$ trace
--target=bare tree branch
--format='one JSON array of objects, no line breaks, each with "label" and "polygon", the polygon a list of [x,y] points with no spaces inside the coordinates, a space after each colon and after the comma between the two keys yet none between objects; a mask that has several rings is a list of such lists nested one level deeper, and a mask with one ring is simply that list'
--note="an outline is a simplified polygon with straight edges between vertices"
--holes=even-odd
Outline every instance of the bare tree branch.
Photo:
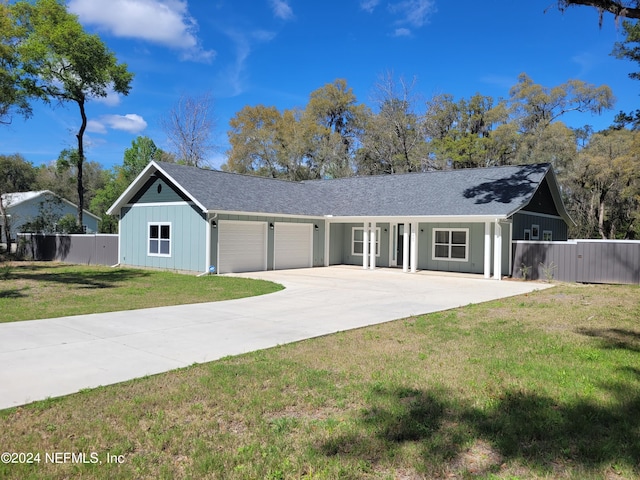
[{"label": "bare tree branch", "polygon": [[567,8],[573,6],[588,6],[598,9],[600,13],[600,25],[602,22],[602,16],[604,12],[612,13],[616,19],[620,17],[640,19],[640,10],[639,6],[640,2],[636,1],[627,2],[611,0],[559,0],[558,5],[559,9],[563,11]]}]

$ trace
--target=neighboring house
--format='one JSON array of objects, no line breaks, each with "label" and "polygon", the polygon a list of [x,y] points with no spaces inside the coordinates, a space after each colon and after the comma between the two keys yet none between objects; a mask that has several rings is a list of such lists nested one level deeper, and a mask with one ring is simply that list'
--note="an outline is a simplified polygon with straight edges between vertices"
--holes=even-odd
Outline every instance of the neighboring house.
[{"label": "neighboring house", "polygon": [[244,175],[152,161],[107,212],[119,216],[120,264],[190,271],[207,272],[212,265],[221,273],[349,264],[366,267],[401,267],[404,271],[429,270],[478,273],[498,278],[511,272],[511,242],[518,239],[545,240],[566,240],[568,224],[572,222],[563,205],[555,175],[549,164],[472,169],[296,182]]},{"label": "neighboring house", "polygon": [[[11,238],[15,240],[17,233],[23,232],[24,225],[34,222],[39,217],[45,217],[48,222],[54,223],[59,219],[68,214],[77,215],[77,206],[69,201],[47,190],[11,193],[2,194],[2,201],[9,219],[11,230]],[[84,209],[83,222],[87,233],[94,233],[98,231],[98,224],[100,218]],[[4,241],[4,232],[5,224],[4,219],[0,218],[0,241]]]}]

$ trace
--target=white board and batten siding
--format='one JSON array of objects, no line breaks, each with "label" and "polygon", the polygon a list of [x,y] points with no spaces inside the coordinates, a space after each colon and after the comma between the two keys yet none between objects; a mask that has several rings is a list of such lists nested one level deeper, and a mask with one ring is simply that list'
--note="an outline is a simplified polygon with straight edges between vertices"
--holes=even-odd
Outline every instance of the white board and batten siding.
[{"label": "white board and batten siding", "polygon": [[274,226],[274,269],[311,268],[313,261],[313,224],[309,223],[292,223],[276,222]]},{"label": "white board and batten siding", "polygon": [[220,220],[219,224],[218,253],[218,273],[234,273],[256,271],[263,271],[267,269],[267,222],[240,221],[234,220]]}]

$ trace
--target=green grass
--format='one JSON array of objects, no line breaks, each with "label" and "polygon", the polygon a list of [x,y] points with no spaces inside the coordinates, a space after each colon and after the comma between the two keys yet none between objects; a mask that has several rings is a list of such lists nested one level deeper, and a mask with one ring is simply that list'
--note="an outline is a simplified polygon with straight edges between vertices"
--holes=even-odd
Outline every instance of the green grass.
[{"label": "green grass", "polygon": [[212,275],[200,277],[169,272],[136,269],[70,265],[45,262],[17,262],[3,266],[0,271],[0,323],[45,318],[183,304],[218,301],[270,293],[283,288],[270,282]]},{"label": "green grass", "polygon": [[592,286],[564,285],[531,294],[407,319],[292,344],[201,365],[0,412],[0,444],[5,452],[77,452],[122,455],[122,464],[0,464],[0,479],[84,478],[375,479],[459,478],[501,479],[640,479],[640,288],[629,286]]}]

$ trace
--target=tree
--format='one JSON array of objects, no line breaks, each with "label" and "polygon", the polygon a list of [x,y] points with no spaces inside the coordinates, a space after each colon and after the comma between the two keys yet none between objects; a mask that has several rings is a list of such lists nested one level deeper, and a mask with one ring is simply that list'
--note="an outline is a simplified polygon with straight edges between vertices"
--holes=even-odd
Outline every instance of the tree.
[{"label": "tree", "polygon": [[57,161],[45,166],[40,167],[38,177],[40,188],[50,190],[60,196],[76,204],[89,205],[96,191],[104,185],[103,171],[102,167],[99,163],[92,161],[83,161],[83,196],[81,201],[78,196],[77,183],[79,154],[76,149],[66,149],[61,152]]},{"label": "tree", "polygon": [[278,125],[282,120],[282,115],[276,107],[272,106],[256,105],[258,106],[244,106],[230,121],[230,128],[228,136],[231,147],[228,153],[228,159],[223,169],[244,174],[251,173],[276,178],[281,176],[281,170],[278,153],[281,143],[288,140],[284,139],[278,140]]},{"label": "tree", "polygon": [[121,169],[124,179],[127,184],[132,182],[145,167],[153,160],[163,161],[167,159],[164,155],[163,151],[159,149],[151,138],[144,136],[139,136],[131,142],[131,147],[125,150],[123,165]]},{"label": "tree", "polygon": [[160,123],[168,138],[169,142],[172,146],[179,161],[191,166],[202,166],[206,164],[209,154],[216,148],[212,142],[212,136],[215,126],[213,98],[208,92],[198,97],[182,96],[165,117],[161,118]]},{"label": "tree", "polygon": [[578,229],[576,233],[579,237],[622,238],[634,238],[640,231],[640,133],[627,130],[608,130],[593,134],[589,143],[580,153],[564,177],[565,192],[568,197],[568,206],[571,214],[578,223]]},{"label": "tree", "polygon": [[362,146],[357,153],[357,169],[359,174],[400,173],[418,171],[423,169],[423,160],[426,155],[426,144],[424,138],[423,126],[420,117],[416,111],[415,78],[410,83],[401,77],[397,83],[391,72],[386,72],[375,86],[374,97],[378,113],[366,111],[366,119],[361,137]]},{"label": "tree", "polygon": [[16,46],[22,31],[13,23],[10,13],[10,8],[4,3],[0,3],[0,124],[7,124],[11,123],[12,115],[12,111],[16,110],[26,117],[30,116],[31,110],[26,93],[20,84],[19,71],[19,60]]},{"label": "tree", "polygon": [[359,134],[360,136],[365,107],[357,104],[357,99],[351,88],[347,87],[347,82],[343,79],[338,79],[312,92],[301,119],[310,139],[308,164],[312,178],[335,177],[353,175],[352,163]]},{"label": "tree", "polygon": [[577,6],[586,6],[596,8],[600,14],[600,24],[602,24],[603,14],[606,12],[613,14],[617,20],[620,17],[640,19],[640,3],[638,0],[628,1],[604,0],[558,0],[558,8],[563,11],[570,7]]},{"label": "tree", "polygon": [[106,97],[109,89],[123,95],[129,94],[133,74],[128,72],[126,64],[118,63],[114,53],[108,49],[98,36],[86,33],[80,24],[76,15],[70,14],[61,0],[38,0],[33,4],[25,0],[20,0],[10,7],[16,25],[20,26],[26,32],[23,40],[18,43],[17,49],[21,64],[21,79],[27,93],[49,103],[53,100],[62,103],[70,102],[77,104],[82,122],[76,134],[77,143],[76,158],[78,206],[78,224],[83,225],[84,194],[83,171],[85,157],[83,140],[87,124],[86,104],[91,98]]},{"label": "tree", "polygon": [[125,150],[122,166],[115,166],[109,171],[100,171],[100,186],[95,188],[95,194],[89,201],[91,212],[101,217],[100,228],[101,233],[117,233],[117,219],[105,213],[151,160],[170,160],[161,149],[157,147],[151,138],[144,136],[139,136],[131,142],[131,147]]},{"label": "tree", "polygon": [[222,168],[226,170],[241,173],[250,173],[277,178],[297,180],[347,176],[353,174],[353,160],[364,117],[365,107],[357,104],[355,96],[344,80],[336,81],[312,92],[308,103],[303,110],[293,109],[280,112],[277,108],[262,105],[245,107],[231,119],[228,136],[231,148],[228,152],[228,160]]},{"label": "tree", "polygon": [[3,230],[7,247],[10,248],[11,240],[10,236],[11,226],[11,217],[7,215],[7,209],[10,205],[3,195],[9,193],[28,191],[32,189],[35,181],[35,171],[33,165],[27,161],[18,153],[13,155],[0,155],[0,216],[3,222]]},{"label": "tree", "polygon": [[522,133],[532,132],[540,127],[544,128],[563,115],[573,112],[600,114],[604,109],[612,109],[615,99],[611,90],[606,84],[598,87],[579,80],[570,80],[553,88],[535,84],[527,74],[523,73],[519,75],[517,84],[510,89],[510,99],[512,114],[519,125]]}]

